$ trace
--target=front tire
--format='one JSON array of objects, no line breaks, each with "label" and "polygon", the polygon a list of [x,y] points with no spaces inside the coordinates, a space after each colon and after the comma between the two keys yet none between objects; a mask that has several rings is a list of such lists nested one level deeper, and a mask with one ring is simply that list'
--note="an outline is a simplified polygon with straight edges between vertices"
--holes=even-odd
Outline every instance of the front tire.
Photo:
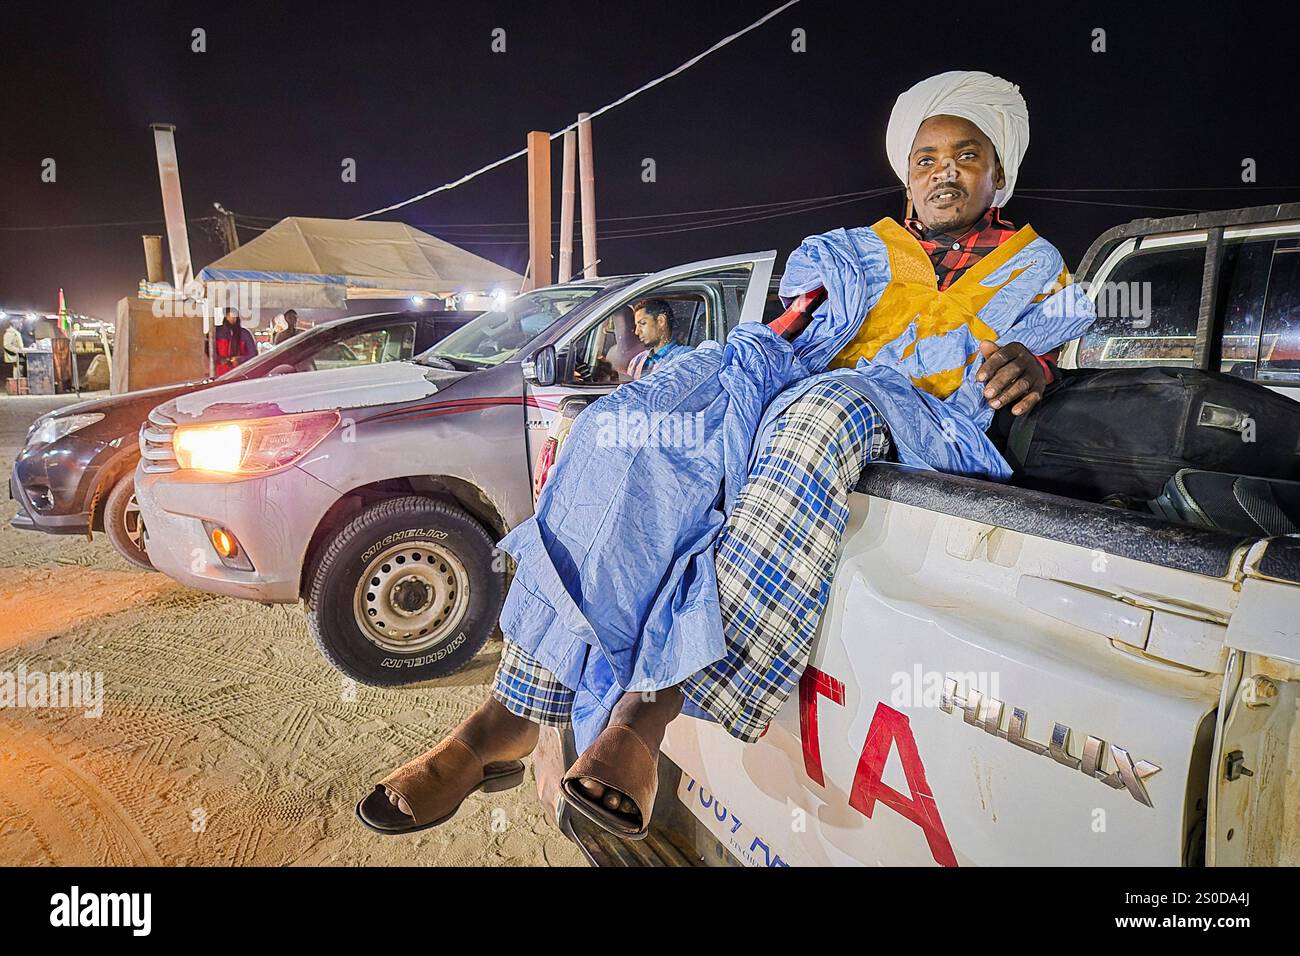
[{"label": "front tire", "polygon": [[494,542],[481,525],[460,507],[416,496],[392,498],[367,507],[330,540],[313,568],[306,598],[309,629],[318,648],[336,669],[360,682],[375,686],[399,686],[447,676],[466,667],[495,630],[505,593],[505,570],[494,570]]},{"label": "front tire", "polygon": [[110,542],[118,553],[130,563],[145,570],[156,571],[147,554],[144,538],[144,522],[135,498],[134,479],[134,469],[131,469],[116,482],[106,500],[103,513],[103,525]]}]

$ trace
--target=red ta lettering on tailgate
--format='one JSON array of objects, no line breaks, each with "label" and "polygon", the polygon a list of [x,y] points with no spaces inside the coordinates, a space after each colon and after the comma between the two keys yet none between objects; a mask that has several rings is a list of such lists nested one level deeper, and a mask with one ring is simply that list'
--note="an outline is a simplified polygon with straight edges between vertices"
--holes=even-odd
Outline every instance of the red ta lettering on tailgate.
[{"label": "red ta lettering on tailgate", "polygon": [[843,705],[845,698],[844,684],[836,678],[809,665],[801,677],[799,686],[801,737],[806,773],[818,785],[824,786],[825,782],[821,759],[818,725],[817,694],[830,698],[835,703]]},{"label": "red ta lettering on tailgate", "polygon": [[[944,866],[956,866],[957,862],[941,820],[907,717],[880,701],[877,707],[869,729],[850,794],[849,804],[870,819],[877,800],[922,828],[934,860]],[[905,796],[882,783],[882,775],[890,749],[897,746],[910,796]]]},{"label": "red ta lettering on tailgate", "polygon": [[[957,862],[941,820],[907,716],[880,702],[873,717],[855,775],[849,805],[870,818],[878,800],[921,828],[936,862],[945,866],[956,866]],[[808,665],[801,677],[799,688],[801,740],[806,773],[818,785],[825,786],[819,739],[817,696],[821,695],[842,706],[845,701],[845,685],[835,677]],[[911,796],[904,796],[883,783],[882,775],[890,750],[896,743]]]}]

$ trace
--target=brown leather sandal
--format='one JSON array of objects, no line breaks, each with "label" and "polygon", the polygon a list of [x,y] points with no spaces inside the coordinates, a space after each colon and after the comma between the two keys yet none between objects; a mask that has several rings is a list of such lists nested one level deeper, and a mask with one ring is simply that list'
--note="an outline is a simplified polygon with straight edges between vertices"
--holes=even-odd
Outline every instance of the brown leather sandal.
[{"label": "brown leather sandal", "polygon": [[[646,838],[657,789],[657,754],[636,731],[625,725],[613,725],[606,728],[578,758],[563,779],[563,789],[566,802],[575,810],[614,835],[631,840],[640,840]],[[641,818],[640,828],[635,827],[627,817],[610,810],[587,793],[579,782],[580,778],[590,778],[625,795],[633,802]]]},{"label": "brown leather sandal", "polygon": [[[478,790],[487,793],[512,789],[524,781],[525,767],[521,760],[502,761],[484,764],[476,752],[458,738],[450,737],[440,742],[433,750],[410,761],[383,779],[356,807],[356,815],[362,824],[376,832],[388,835],[416,832],[440,825],[453,817],[467,797]],[[390,801],[385,790],[393,790],[408,804],[414,816],[407,815]],[[454,781],[466,779],[475,780],[468,788]],[[454,785],[456,797],[448,800],[448,788]]]}]

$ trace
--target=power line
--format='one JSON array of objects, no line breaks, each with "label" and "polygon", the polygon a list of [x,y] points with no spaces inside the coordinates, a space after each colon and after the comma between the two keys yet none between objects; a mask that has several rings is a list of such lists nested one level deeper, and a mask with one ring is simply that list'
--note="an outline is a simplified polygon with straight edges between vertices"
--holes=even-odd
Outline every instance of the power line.
[{"label": "power line", "polygon": [[[668,235],[763,221],[852,204],[877,196],[870,196],[825,203],[819,206],[802,209],[773,212],[768,214],[735,219],[713,223],[705,223],[680,227],[669,225],[661,229],[608,234],[602,234],[602,239],[646,238],[663,235]],[[879,194],[883,195],[897,191],[891,188]]]},{"label": "power line", "polygon": [[[662,223],[624,230],[607,230],[601,233],[602,238],[614,239],[659,236],[751,223],[789,216],[815,212],[824,209],[858,202],[871,197],[849,199],[743,217],[721,217],[713,219],[690,220],[673,223]],[[440,233],[444,237],[451,237],[454,241],[471,243],[484,240],[510,238],[513,242],[526,241],[526,233],[463,235]]]},{"label": "power line", "polygon": [[[675,223],[661,222],[644,228],[682,227],[709,224],[728,224],[732,217],[685,219],[715,213],[729,213],[756,210],[767,212],[779,211],[792,214],[839,204],[838,200],[855,201],[902,190],[898,185],[797,199],[630,216],[610,217],[598,221],[603,222],[627,222],[657,219],[682,219]],[[412,223],[413,228],[432,229],[443,238],[456,237],[465,241],[527,237],[524,232],[507,232],[476,234],[460,231],[469,228],[510,227],[525,227],[527,222],[501,222],[493,223]],[[248,220],[259,218],[236,213],[236,221],[241,228],[259,232],[269,227],[259,226]],[[610,235],[633,234],[640,230],[613,230]],[[553,232],[558,234],[559,223],[552,223]],[[738,222],[756,221],[748,218],[740,218]]]},{"label": "power line", "polygon": [[[685,62],[673,70],[654,79],[614,101],[588,114],[588,122],[630,100],[641,93],[687,70],[708,56],[747,33],[757,28],[801,0],[788,0],[786,2],[744,28],[722,39],[706,50]],[[353,217],[354,220],[361,220],[398,209],[438,193],[455,188],[513,160],[524,156],[528,152],[525,148],[501,158],[455,180],[391,205]],[[575,122],[549,135],[549,139],[554,140],[570,130],[576,129],[579,124]]]},{"label": "power line", "polygon": [[[0,231],[47,231],[98,228],[137,226],[148,225],[165,225],[165,220],[152,219],[146,220],[107,222],[45,225],[35,226],[0,226]],[[205,222],[214,217],[200,217],[186,220],[187,223],[196,224]]]},{"label": "power line", "polygon": [[237,217],[246,219],[266,222],[274,224],[280,221],[283,217],[269,217],[259,216],[241,213],[235,213]]},{"label": "power line", "polygon": [[1108,202],[1097,200],[1070,199],[1059,197],[1028,195],[1021,197],[1029,201],[1042,201],[1137,209],[1155,209],[1164,211],[1185,212],[1202,212],[1202,209],[1183,207],[1174,207],[1135,203],[1128,203]]},{"label": "power line", "polygon": [[[719,207],[663,213],[615,217],[598,217],[598,223],[681,217],[692,215],[791,206],[819,201],[878,194],[883,189],[879,187],[874,189],[854,191],[800,199],[786,200],[726,207]],[[526,220],[514,222],[482,223],[412,223],[414,227],[419,228],[522,227],[530,225]],[[900,186],[883,187],[884,190],[901,190]]]},{"label": "power line", "polygon": [[[1155,206],[1139,203],[1114,203],[1097,200],[1067,199],[1036,194],[1041,193],[1170,193],[1250,190],[1261,191],[1300,190],[1300,185],[1288,186],[1243,185],[1239,186],[1141,187],[1018,187],[1017,192],[1022,198],[1126,208],[1141,208],[1188,212],[1198,212],[1203,210],[1186,207]],[[810,204],[843,199],[868,198],[903,189],[901,185],[798,199],[618,217],[601,217],[596,221],[604,223],[683,218],[691,216],[750,210],[771,210],[790,208],[792,212],[807,211],[826,207],[810,205],[805,209],[794,208]],[[165,225],[165,219],[139,220],[20,226],[0,226],[0,232],[46,231],[155,225]],[[484,223],[412,223],[415,228],[445,230],[480,228],[523,227],[529,225],[526,221]],[[271,227],[255,224],[262,222],[276,224],[281,218],[235,213],[239,228],[261,233]],[[187,218],[188,224],[204,224],[216,217]],[[463,237],[468,240],[475,237],[467,234]]]},{"label": "power line", "polygon": [[[873,197],[869,196],[830,202],[821,205],[793,210],[784,210],[771,213],[722,221],[683,225],[671,224],[638,230],[628,230],[621,233],[602,234],[601,239],[617,240],[626,239],[647,238],[745,224],[816,211],[837,206],[852,204]],[[502,240],[497,238],[479,239],[471,237],[458,240],[473,245],[527,245],[527,239]],[[895,187],[881,191],[881,195],[897,191]]]},{"label": "power line", "polygon": [[[755,208],[771,215],[736,216],[730,215],[713,218],[686,219],[676,222],[664,222],[620,230],[608,230],[602,235],[619,236],[628,236],[640,234],[650,230],[681,231],[687,228],[755,221],[785,215],[792,215],[873,198],[885,194],[899,192],[902,187],[893,186],[884,188],[836,196],[799,200],[797,206],[790,202],[778,204],[781,208],[772,209],[773,204],[758,204],[748,207],[731,207],[736,209]],[[418,228],[435,228],[438,236],[466,241],[508,238],[517,239],[526,238],[526,233],[517,232],[472,234],[461,232],[433,224],[417,224]],[[649,217],[617,217],[623,221]],[[663,215],[686,215],[686,213],[662,214]],[[553,227],[553,233],[558,233],[558,227]]]},{"label": "power line", "polygon": [[884,195],[901,191],[899,187],[888,187],[863,195],[821,202],[796,208],[771,210],[747,216],[725,216],[674,223],[660,223],[638,228],[619,230],[608,230],[601,236],[619,237],[691,231],[705,228],[763,221],[856,203]]},{"label": "power line", "polygon": [[1258,184],[1252,185],[1174,187],[1017,187],[1017,192],[1169,192],[1228,191],[1235,190],[1274,191],[1279,190],[1298,190],[1300,186],[1274,186]]},{"label": "power line", "polygon": [[[786,210],[760,215],[711,222],[707,221],[691,224],[666,224],[635,230],[602,234],[602,239],[610,240],[648,238],[756,222],[851,204],[874,196],[863,196],[792,210]],[[1072,204],[1093,205],[1134,209],[1153,209],[1176,212],[1200,212],[1204,210],[1182,207],[1154,206],[1138,203],[1116,203],[1101,201],[1030,195],[1022,198],[1031,201],[1039,200]],[[527,238],[505,240],[495,237],[480,240],[474,237],[465,237],[457,241],[478,245],[526,245]],[[902,187],[891,187],[876,191],[877,196],[897,191]]]},{"label": "power line", "polygon": [[[714,213],[799,206],[803,204],[858,196],[867,197],[879,194],[883,191],[902,190],[902,185],[796,199],[678,211],[663,213],[598,218],[597,223],[605,223],[675,218]],[[1020,187],[1016,192],[1029,198],[1038,193],[1081,193],[1085,192],[1120,193],[1220,191],[1233,190],[1300,190],[1300,186],[1205,186],[1183,187]],[[528,221],[501,221],[497,222],[461,222],[409,223],[415,228],[440,230],[485,229],[529,226]],[[268,217],[237,213],[236,217],[242,226],[261,231],[269,227],[258,225],[262,223],[276,224],[282,217]],[[1135,208],[1163,208],[1146,206],[1128,203]],[[559,229],[558,224],[554,224],[552,229]]]}]

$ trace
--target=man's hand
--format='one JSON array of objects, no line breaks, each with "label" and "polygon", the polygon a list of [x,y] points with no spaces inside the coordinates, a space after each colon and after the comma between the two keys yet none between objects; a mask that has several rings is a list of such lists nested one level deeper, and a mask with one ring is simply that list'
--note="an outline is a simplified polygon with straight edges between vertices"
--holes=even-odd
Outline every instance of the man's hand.
[{"label": "man's hand", "polygon": [[986,340],[978,343],[984,362],[977,375],[977,380],[985,383],[984,396],[992,408],[997,409],[1014,402],[1011,408],[1012,414],[1018,416],[1030,410],[1041,399],[1046,387],[1046,375],[1036,356],[1020,343],[1009,343],[999,348],[995,342]]}]

